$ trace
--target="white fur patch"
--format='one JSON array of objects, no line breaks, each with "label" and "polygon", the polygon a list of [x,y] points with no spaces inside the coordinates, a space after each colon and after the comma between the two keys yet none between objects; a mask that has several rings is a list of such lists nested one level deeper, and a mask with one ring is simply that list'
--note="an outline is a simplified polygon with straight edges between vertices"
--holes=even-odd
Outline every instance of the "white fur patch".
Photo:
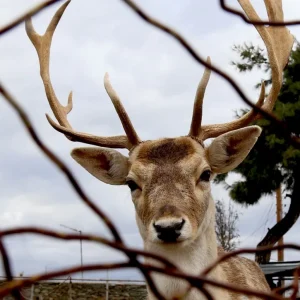
[{"label": "white fur patch", "polygon": [[[180,242],[184,241],[192,237],[192,227],[190,223],[187,218],[184,218],[185,222],[181,230],[179,232],[182,234],[178,237],[177,241]],[[164,218],[159,220],[154,223],[163,227],[165,227],[171,226],[175,223],[180,223],[182,222],[182,218],[176,218],[170,217],[168,218]],[[151,223],[149,227],[149,240],[153,242],[159,243],[163,243],[164,242],[157,237],[157,233],[153,225],[153,223]]]}]

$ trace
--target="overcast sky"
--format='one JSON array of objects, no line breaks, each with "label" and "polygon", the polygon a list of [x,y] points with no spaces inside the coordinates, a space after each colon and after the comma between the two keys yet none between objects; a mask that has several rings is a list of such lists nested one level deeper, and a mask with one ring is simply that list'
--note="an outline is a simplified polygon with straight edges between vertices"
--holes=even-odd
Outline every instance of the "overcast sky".
[{"label": "overcast sky", "polygon": [[[114,135],[123,134],[123,129],[103,86],[103,75],[109,71],[111,81],[121,98],[141,138],[148,139],[179,136],[188,133],[196,87],[204,69],[190,57],[176,41],[141,20],[119,0],[72,0],[59,24],[54,36],[51,52],[51,77],[57,95],[62,103],[66,103],[68,94],[72,89],[74,107],[68,118],[75,129],[101,135]],[[1,139],[0,156],[0,227],[5,228],[24,225],[42,226],[58,230],[66,230],[60,224],[72,227],[87,233],[93,232],[99,234],[109,236],[105,228],[87,207],[83,205],[62,174],[40,152],[28,136],[14,111],[0,97],[0,135]],[[69,154],[72,148],[81,145],[69,141],[48,124],[44,114],[51,112],[45,96],[39,70],[37,55],[22,24],[0,38],[0,79],[27,111],[40,136],[47,145],[66,162],[88,194],[113,220],[127,243],[133,246],[142,247],[142,242],[137,230],[129,189],[125,187],[109,186],[98,181],[73,161]],[[261,40],[255,29],[236,17],[228,15],[218,7],[219,1],[176,0],[154,1],[138,1],[149,13],[180,31],[204,57],[209,55],[214,63],[233,76],[253,101],[259,96],[253,85],[268,75],[256,71],[246,75],[238,74],[230,62],[238,57],[232,50],[232,45],[248,42],[261,45]],[[15,274],[22,272],[26,275],[80,263],[79,242],[61,242],[29,235],[5,239],[9,248]],[[239,227],[241,238],[241,246],[255,246],[276,221],[276,205],[274,196],[262,198],[259,204],[249,208],[233,205],[240,213]],[[225,122],[232,120],[236,109],[246,107],[233,90],[225,81],[212,74],[205,98],[203,123]],[[33,0],[1,0],[0,5],[0,27],[39,1]],[[106,248],[84,243],[83,248],[83,262],[107,262],[123,257]],[[45,10],[34,18],[34,27],[42,34],[60,3]],[[283,0],[285,20],[300,18],[300,0]],[[213,198],[229,202],[228,192],[221,185],[212,187]],[[299,242],[299,221],[285,237],[286,242]],[[138,278],[135,272],[119,272],[109,275],[117,278]],[[253,1],[261,17],[266,17],[262,0]],[[299,260],[300,254],[286,250],[286,260]],[[100,272],[85,274],[85,278],[104,277]],[[300,27],[290,27],[296,38],[300,35]],[[238,8],[237,0],[227,2]],[[277,255],[273,254],[272,259],[276,260]]]}]

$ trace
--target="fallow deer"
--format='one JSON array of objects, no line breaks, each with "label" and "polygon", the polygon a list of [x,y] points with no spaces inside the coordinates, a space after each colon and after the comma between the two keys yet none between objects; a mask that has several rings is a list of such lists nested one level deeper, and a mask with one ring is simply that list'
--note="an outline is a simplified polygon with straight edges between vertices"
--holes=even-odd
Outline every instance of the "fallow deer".
[{"label": "fallow deer", "polygon": [[[218,250],[215,229],[215,208],[210,189],[210,182],[214,175],[232,170],[243,161],[259,137],[261,130],[258,126],[247,126],[259,116],[253,109],[240,118],[225,124],[201,125],[203,98],[210,74],[210,70],[206,69],[196,92],[192,120],[189,132],[186,136],[143,141],[138,136],[117,94],[112,87],[107,74],[104,78],[104,86],[121,120],[126,136],[101,137],[75,131],[67,120],[67,114],[72,110],[72,94],[70,93],[67,106],[62,106],[56,96],[50,78],[49,70],[50,46],[55,29],[70,0],[59,8],[43,36],[37,35],[30,20],[26,20],[26,31],[38,54],[40,66],[40,73],[48,101],[59,124],[55,123],[47,114],[47,119],[54,128],[71,140],[97,146],[74,149],[70,154],[84,169],[103,182],[114,185],[128,185],[136,211],[136,221],[146,250],[157,253],[167,258],[184,271],[194,274],[198,274],[218,257]],[[277,27],[255,26],[266,46],[272,73],[272,88],[266,98],[264,84],[256,105],[270,112],[273,107],[282,84],[282,74],[289,57],[294,39],[285,26]],[[209,275],[214,279],[264,291],[270,290],[263,273],[255,262],[242,257],[235,257],[220,265]],[[160,292],[168,299],[185,293],[188,287],[185,282],[161,275],[155,275],[154,279]],[[282,0],[264,0],[270,22],[283,21]],[[241,299],[239,295],[221,289],[209,289],[215,299]],[[260,20],[249,0],[238,0],[250,20]],[[192,289],[185,299],[204,299],[201,293]],[[129,150],[128,157],[110,148],[124,148]],[[203,142],[209,138],[215,138],[207,148]],[[155,299],[150,290],[148,299]]]}]

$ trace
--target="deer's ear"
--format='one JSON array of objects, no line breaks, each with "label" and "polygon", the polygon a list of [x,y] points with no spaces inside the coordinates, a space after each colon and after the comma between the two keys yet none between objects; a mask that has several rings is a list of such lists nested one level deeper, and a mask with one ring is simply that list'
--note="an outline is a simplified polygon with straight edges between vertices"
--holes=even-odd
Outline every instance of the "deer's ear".
[{"label": "deer's ear", "polygon": [[256,142],[261,133],[261,128],[257,126],[251,126],[240,129],[231,131],[224,134],[216,138],[206,150],[206,153],[208,160],[213,172],[217,174],[229,172],[240,164],[246,157]]},{"label": "deer's ear", "polygon": [[91,174],[100,180],[106,183],[114,185],[120,185],[125,184],[126,179],[129,169],[128,158],[122,155],[122,154],[115,150],[105,148],[95,147],[85,147],[72,150],[71,155],[73,159],[77,162]]}]

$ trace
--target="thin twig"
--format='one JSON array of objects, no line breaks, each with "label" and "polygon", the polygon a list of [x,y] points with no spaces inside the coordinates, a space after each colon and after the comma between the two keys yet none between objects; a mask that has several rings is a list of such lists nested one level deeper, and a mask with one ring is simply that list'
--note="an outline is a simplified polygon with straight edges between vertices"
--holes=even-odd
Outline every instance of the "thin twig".
[{"label": "thin twig", "polygon": [[274,115],[259,107],[253,103],[251,101],[244,93],[238,85],[228,74],[217,67],[213,64],[207,62],[193,47],[179,32],[166,25],[152,17],[146,12],[138,5],[131,0],[120,0],[123,2],[129,7],[141,18],[146,22],[150,24],[164,32],[168,34],[180,43],[191,56],[199,63],[209,69],[223,78],[233,87],[244,102],[264,117],[272,121],[277,126],[280,133],[286,136],[295,147],[300,147],[300,138],[294,135],[292,130],[288,127],[287,123],[283,122]]},{"label": "thin twig", "polygon": [[299,284],[299,274],[300,268],[297,268],[294,272],[294,279],[292,284],[293,290],[292,294],[290,298],[292,299],[290,300],[296,300],[297,294],[298,294]]},{"label": "thin twig", "polygon": [[37,5],[20,16],[8,24],[7,24],[0,28],[0,35],[1,35],[8,32],[15,27],[26,20],[26,19],[35,15],[40,12],[45,8],[54,4],[57,2],[62,1],[60,0],[48,0],[47,2],[41,3]]},{"label": "thin twig", "polygon": [[222,9],[230,13],[231,14],[236,15],[242,18],[244,22],[253,25],[265,25],[277,27],[280,26],[289,26],[298,25],[300,24],[300,20],[288,21],[282,22],[258,21],[250,21],[243,13],[238,10],[234,9],[227,5],[225,0],[219,0],[219,3]]},{"label": "thin twig", "polygon": [[[255,289],[243,288],[237,285],[222,282],[206,277],[196,276],[185,273],[179,270],[172,270],[159,267],[147,264],[141,264],[144,268],[150,271],[155,272],[177,278],[186,280],[193,286],[200,291],[201,291],[204,283],[211,286],[219,288],[223,288],[236,293],[240,293],[244,295],[254,296],[268,299],[277,300],[282,300],[283,298],[276,294],[272,292],[267,292],[259,291]],[[122,263],[106,264],[94,264],[90,265],[78,266],[49,273],[35,276],[30,278],[18,280],[13,281],[8,283],[0,289],[0,296],[5,295],[11,291],[16,288],[20,288],[38,281],[45,280],[55,277],[59,277],[83,271],[102,270],[109,269],[113,269],[136,268],[131,262]]]},{"label": "thin twig", "polygon": [[216,266],[225,261],[235,256],[242,254],[260,253],[261,252],[278,250],[283,249],[288,249],[299,250],[300,252],[300,245],[294,244],[289,243],[289,244],[278,245],[274,246],[266,246],[258,248],[244,248],[227,253],[221,255],[217,260],[202,271],[201,275],[208,275]]},{"label": "thin twig", "polygon": [[[234,251],[221,256],[217,261],[202,272],[200,276],[190,276],[187,274],[182,272],[167,260],[152,253],[141,250],[129,248],[117,243],[109,241],[101,237],[86,235],[66,234],[44,229],[27,227],[29,228],[20,227],[7,230],[2,232],[3,236],[7,236],[17,234],[33,233],[68,240],[79,240],[79,239],[99,242],[111,247],[122,251],[127,254],[135,253],[137,255],[143,255],[143,256],[155,259],[165,264],[165,267],[161,268],[151,267],[142,263],[139,267],[130,261],[130,267],[141,269],[141,267],[145,270],[150,271],[154,271],[187,280],[192,285],[190,286],[198,288],[203,293],[203,284],[207,283],[214,286],[223,287],[227,284],[216,281],[207,281],[207,277],[209,273],[215,266],[228,259],[239,254],[252,253],[269,250],[288,249],[300,250],[300,245],[292,244],[288,244],[277,246],[270,246],[259,249],[251,248],[247,249],[247,248]],[[252,295],[260,296],[263,294],[252,294],[253,290],[239,288],[235,285],[230,285],[229,289],[236,292],[243,292],[248,291]],[[54,273],[53,277],[62,276],[66,273],[60,274]],[[279,298],[273,297],[274,293],[270,293],[271,299],[281,299]],[[76,269],[76,273],[81,270]],[[235,286],[238,289],[233,290]],[[37,275],[41,277],[45,275]]]},{"label": "thin twig", "polygon": [[[226,289],[226,290],[245,295],[261,297],[268,299],[280,300],[284,298],[273,292],[261,292],[253,289],[243,288],[237,285],[218,281],[209,278],[209,274],[217,265],[230,258],[239,254],[248,253],[255,253],[268,250],[285,249],[283,248],[300,250],[300,245],[288,244],[272,247],[262,247],[258,249],[242,249],[223,255],[215,262],[209,266],[198,276],[191,275],[181,271],[165,258],[159,256],[149,252],[131,248],[125,246],[116,228],[110,219],[88,198],[75,178],[64,162],[52,153],[40,140],[27,115],[23,109],[0,83],[0,92],[8,103],[15,109],[33,140],[44,154],[64,173],[72,186],[85,204],[89,206],[105,223],[110,230],[116,241],[110,241],[99,236],[66,234],[59,232],[40,228],[30,227],[14,228],[0,232],[0,251],[2,255],[3,263],[8,281],[0,290],[0,296],[4,296],[11,292],[14,293],[19,291],[15,289],[40,281],[83,271],[115,269],[134,268],[139,269],[143,274],[150,289],[158,299],[165,299],[159,292],[150,275],[154,272],[185,280],[193,287],[199,290],[209,300],[213,299],[206,287],[209,286]],[[128,262],[123,262],[107,264],[97,264],[74,267],[35,276],[25,279],[17,280],[13,280],[10,264],[9,256],[2,242],[2,237],[15,234],[23,234],[26,233],[40,234],[46,236],[66,240],[87,240],[97,242],[121,251],[128,256]],[[125,3],[139,15],[142,19],[172,36],[189,52],[196,61],[210,69],[228,81],[230,85],[234,88],[243,100],[256,111],[265,117],[270,119],[277,124],[282,132],[288,136],[294,145],[299,146],[299,139],[291,134],[291,131],[285,123],[255,105],[248,99],[234,80],[224,72],[215,66],[208,64],[179,33],[167,26],[152,18],[133,2],[129,0],[121,0]],[[6,33],[29,17],[60,0],[51,0],[38,5],[12,22],[0,29],[0,34]],[[281,26],[284,25],[293,25],[300,24],[300,21],[278,23],[259,21],[250,21],[242,14],[226,5],[224,1],[220,0],[221,7],[226,10],[243,18],[245,22],[252,24]],[[163,265],[160,267],[142,263],[137,260],[138,256],[148,257],[154,259]],[[292,286],[293,292],[291,299],[295,299],[298,287],[298,280],[299,270],[296,270]],[[16,297],[22,297],[15,293]]]},{"label": "thin twig", "polygon": [[138,249],[127,247],[123,244],[118,242],[111,241],[103,237],[94,235],[80,234],[69,234],[55,231],[39,227],[40,228],[34,227],[18,227],[9,229],[0,232],[0,237],[5,236],[27,234],[33,234],[45,236],[63,240],[76,240],[93,241],[105,245],[114,249],[122,251],[127,254],[132,254],[139,255],[153,259],[165,265],[165,267],[172,269],[176,269],[175,265],[165,258],[153,253]]},{"label": "thin twig", "polygon": [[23,109],[16,101],[13,97],[4,87],[0,81],[0,93],[3,97],[15,110],[22,121],[27,131],[36,144],[43,153],[62,171],[69,181],[69,182],[85,204],[93,210],[101,219],[106,225],[114,237],[117,242],[123,242],[115,226],[102,210],[97,207],[89,198],[65,163],[52,152],[41,140],[38,136],[29,118],[26,113]]},{"label": "thin twig", "polygon": [[[116,242],[123,244],[121,237],[116,228],[112,222],[101,209],[96,206],[89,198],[64,162],[57,157],[50,149],[45,146],[39,138],[29,118],[26,113],[23,109],[16,101],[12,96],[4,87],[0,82],[0,94],[2,94],[5,100],[15,109],[23,123],[25,127],[35,143],[46,156],[64,173],[72,186],[85,204],[89,206],[100,218],[107,226],[114,237]],[[159,300],[163,300],[164,298],[157,289],[150,275],[147,271],[140,267],[140,269],[150,287],[151,287],[154,294]],[[137,259],[135,254],[128,254],[128,258],[138,266],[141,264]]]},{"label": "thin twig", "polygon": [[[9,256],[4,245],[2,238],[0,236],[0,250],[2,258],[3,264],[3,265],[6,275],[8,281],[13,281],[13,277],[11,269],[11,266]],[[18,300],[22,300],[23,298],[21,295],[20,291],[17,289],[13,289],[12,292],[13,297]]]},{"label": "thin twig", "polygon": [[120,263],[104,264],[96,264],[80,266],[77,266],[56,271],[45,274],[37,275],[29,278],[11,281],[0,287],[0,298],[10,293],[14,289],[18,288],[19,289],[37,282],[50,279],[54,277],[59,277],[84,271],[92,271],[120,269],[129,268],[134,268],[130,262],[118,262]]}]

